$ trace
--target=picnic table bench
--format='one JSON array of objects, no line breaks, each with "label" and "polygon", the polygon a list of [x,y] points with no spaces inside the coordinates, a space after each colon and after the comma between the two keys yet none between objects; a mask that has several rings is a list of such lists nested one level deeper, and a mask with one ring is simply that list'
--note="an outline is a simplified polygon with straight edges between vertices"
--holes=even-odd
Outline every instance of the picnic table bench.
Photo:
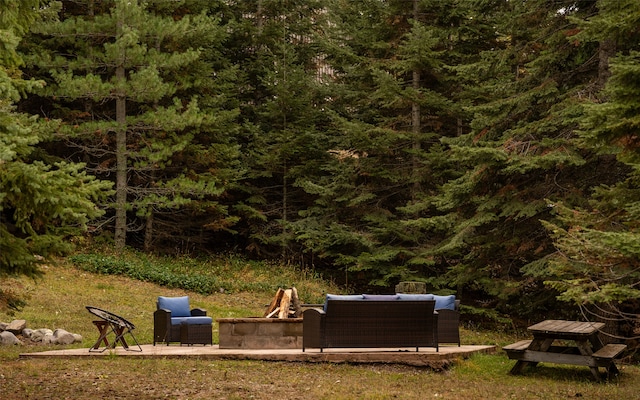
[{"label": "picnic table bench", "polygon": [[[623,344],[603,344],[597,332],[604,327],[604,323],[555,320],[547,320],[531,326],[527,329],[534,335],[534,340],[524,340],[503,347],[509,358],[517,361],[511,370],[512,374],[520,374],[526,365],[534,366],[541,362],[588,366],[596,379],[600,381],[601,377],[599,367],[605,368],[607,377],[619,373],[614,361],[627,347]],[[553,345],[557,341],[564,341],[573,342],[573,344]]]}]

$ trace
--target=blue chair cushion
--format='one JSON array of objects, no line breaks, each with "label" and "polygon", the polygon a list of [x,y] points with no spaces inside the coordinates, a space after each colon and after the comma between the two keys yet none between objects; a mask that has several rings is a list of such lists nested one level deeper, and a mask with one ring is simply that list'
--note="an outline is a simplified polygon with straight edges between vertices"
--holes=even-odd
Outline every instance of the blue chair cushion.
[{"label": "blue chair cushion", "polygon": [[192,325],[212,325],[212,321],[213,321],[211,317],[203,316],[198,316],[194,317],[171,317],[171,325],[179,325],[183,324]]},{"label": "blue chair cushion", "polygon": [[436,301],[435,306],[435,310],[442,309],[456,310],[455,309],[455,295],[442,296],[434,295],[434,300]]},{"label": "blue chair cushion", "polygon": [[363,298],[366,300],[388,301],[393,300],[399,300],[398,295],[394,294],[392,295],[381,295],[367,294],[363,294]]},{"label": "blue chair cushion", "polygon": [[327,308],[327,302],[330,300],[363,300],[363,295],[358,294],[356,295],[342,295],[326,294],[325,302],[323,307],[325,312],[326,312]]},{"label": "blue chair cushion", "polygon": [[434,300],[434,295],[432,294],[412,294],[401,293],[397,294],[399,300],[415,300],[419,301],[426,300]]},{"label": "blue chair cushion", "polygon": [[171,317],[190,317],[191,315],[189,300],[189,296],[175,297],[170,297],[158,296],[158,309],[166,309],[171,311]]}]

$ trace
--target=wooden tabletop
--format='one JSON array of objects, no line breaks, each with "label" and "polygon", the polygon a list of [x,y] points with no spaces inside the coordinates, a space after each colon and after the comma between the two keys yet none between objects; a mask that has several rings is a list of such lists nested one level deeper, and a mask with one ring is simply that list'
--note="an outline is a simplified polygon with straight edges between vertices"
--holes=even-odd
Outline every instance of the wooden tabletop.
[{"label": "wooden tabletop", "polygon": [[585,322],[561,320],[546,320],[544,321],[528,327],[528,330],[535,334],[537,333],[544,334],[557,334],[564,335],[587,336],[594,334],[605,326],[605,324],[600,322]]}]

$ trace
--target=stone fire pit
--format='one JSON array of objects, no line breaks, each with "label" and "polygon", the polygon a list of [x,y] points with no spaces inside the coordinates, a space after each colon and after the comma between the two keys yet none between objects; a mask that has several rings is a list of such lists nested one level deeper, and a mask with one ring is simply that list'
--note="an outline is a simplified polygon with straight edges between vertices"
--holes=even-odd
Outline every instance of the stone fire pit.
[{"label": "stone fire pit", "polygon": [[250,317],[248,318],[220,318],[215,320],[219,325],[219,348],[224,349],[295,349],[302,348],[302,335],[303,329],[302,322],[302,318],[270,318]]}]

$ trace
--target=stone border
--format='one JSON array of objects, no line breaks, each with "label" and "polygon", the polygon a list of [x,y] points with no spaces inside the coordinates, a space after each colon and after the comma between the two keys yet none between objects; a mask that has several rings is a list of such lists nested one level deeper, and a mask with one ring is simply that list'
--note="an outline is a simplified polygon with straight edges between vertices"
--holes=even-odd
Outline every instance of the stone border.
[{"label": "stone border", "polygon": [[20,335],[24,339],[44,344],[53,344],[66,345],[81,342],[83,339],[81,335],[68,332],[63,329],[58,329],[52,330],[47,328],[37,329],[36,330],[28,329],[26,320],[14,320],[9,323],[0,322],[0,346],[5,345],[21,345],[25,344],[15,335]]}]

